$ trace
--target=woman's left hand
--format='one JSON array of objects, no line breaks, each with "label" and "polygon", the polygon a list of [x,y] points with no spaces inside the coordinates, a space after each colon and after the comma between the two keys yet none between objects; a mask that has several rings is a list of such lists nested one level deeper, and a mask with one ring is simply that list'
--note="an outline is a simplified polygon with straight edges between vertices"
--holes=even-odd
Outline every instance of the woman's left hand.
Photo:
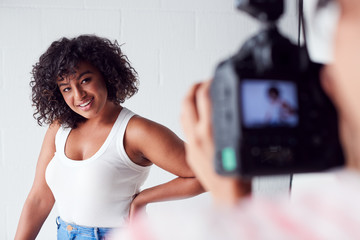
[{"label": "woman's left hand", "polygon": [[135,219],[137,215],[145,211],[146,205],[146,204],[141,203],[140,199],[142,198],[138,196],[142,193],[138,193],[133,196],[133,199],[130,205],[129,215],[128,219],[130,223]]}]

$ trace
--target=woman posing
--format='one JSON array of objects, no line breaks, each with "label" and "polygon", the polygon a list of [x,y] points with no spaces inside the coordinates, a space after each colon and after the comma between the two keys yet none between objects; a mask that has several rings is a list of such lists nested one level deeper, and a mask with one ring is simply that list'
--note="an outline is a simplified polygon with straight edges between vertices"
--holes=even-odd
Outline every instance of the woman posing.
[{"label": "woman posing", "polygon": [[[50,125],[46,133],[38,160],[34,182],[23,208],[15,239],[35,239],[56,200],[60,216],[57,220],[58,230],[58,239],[83,239],[102,239],[111,229],[122,227],[127,219],[132,217],[148,203],[194,196],[204,191],[185,161],[184,144],[175,134],[165,127],[135,114],[120,104],[137,92],[137,83],[136,72],[130,65],[126,56],[122,53],[118,44],[97,36],[83,35],[72,39],[63,38],[52,43],[33,68],[33,79],[31,83],[33,104],[36,108],[35,116],[40,125],[44,123]],[[153,164],[178,176],[172,181],[139,192],[140,187],[148,175],[149,167]]]}]

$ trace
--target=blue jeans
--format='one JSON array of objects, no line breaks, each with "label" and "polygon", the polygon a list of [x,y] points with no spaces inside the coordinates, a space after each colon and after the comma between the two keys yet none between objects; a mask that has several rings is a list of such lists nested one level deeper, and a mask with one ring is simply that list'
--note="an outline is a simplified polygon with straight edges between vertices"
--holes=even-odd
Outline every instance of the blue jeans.
[{"label": "blue jeans", "polygon": [[57,231],[57,240],[106,240],[105,236],[113,229],[111,228],[107,228],[87,227],[79,226],[75,224],[68,223],[64,221],[59,217],[57,217],[56,221],[58,230]]}]

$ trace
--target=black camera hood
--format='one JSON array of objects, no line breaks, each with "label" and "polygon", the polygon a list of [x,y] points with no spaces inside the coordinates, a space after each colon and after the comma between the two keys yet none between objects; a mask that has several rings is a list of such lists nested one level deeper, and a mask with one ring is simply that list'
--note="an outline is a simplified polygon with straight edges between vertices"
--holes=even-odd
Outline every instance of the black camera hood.
[{"label": "black camera hood", "polygon": [[309,57],[305,47],[300,47],[294,44],[287,38],[280,34],[276,26],[277,25],[271,25],[261,31],[251,38],[246,41],[237,54],[233,56],[233,60],[236,66],[240,67],[242,72],[248,70],[257,73],[261,76],[270,72],[286,72],[293,73],[305,71],[309,64]]},{"label": "black camera hood", "polygon": [[241,10],[249,14],[259,20],[263,22],[273,22],[278,20],[283,13],[284,9],[284,1],[282,0],[266,0],[268,1],[260,0],[236,0],[236,5],[237,9]]}]

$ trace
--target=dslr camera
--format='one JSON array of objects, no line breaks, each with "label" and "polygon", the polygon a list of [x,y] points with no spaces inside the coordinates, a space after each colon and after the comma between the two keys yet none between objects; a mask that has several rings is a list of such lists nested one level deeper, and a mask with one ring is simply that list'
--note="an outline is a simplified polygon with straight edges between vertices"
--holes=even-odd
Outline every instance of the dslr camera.
[{"label": "dslr camera", "polygon": [[236,0],[237,8],[248,13],[260,21],[264,26],[261,31],[246,41],[236,54],[218,65],[211,86],[213,129],[215,144],[215,167],[217,172],[222,175],[230,175],[246,177],[265,175],[286,174],[321,171],[343,165],[344,161],[342,149],[339,142],[337,113],[332,103],[322,89],[319,76],[322,65],[311,61],[306,48],[306,44],[299,46],[294,44],[279,32],[276,23],[284,11],[284,0]]}]

